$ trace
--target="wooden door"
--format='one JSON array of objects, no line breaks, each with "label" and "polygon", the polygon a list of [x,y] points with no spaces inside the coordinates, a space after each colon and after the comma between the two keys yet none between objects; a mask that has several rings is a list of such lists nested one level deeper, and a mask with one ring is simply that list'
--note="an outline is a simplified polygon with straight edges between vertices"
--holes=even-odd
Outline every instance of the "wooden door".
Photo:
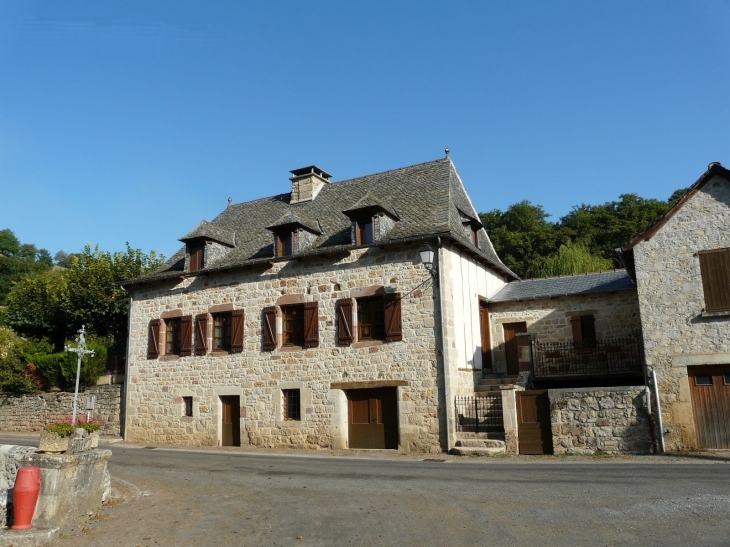
[{"label": "wooden door", "polygon": [[347,390],[349,410],[349,448],[382,449],[398,449],[398,431],[397,398],[396,388],[380,388],[376,389]]},{"label": "wooden door", "polygon": [[699,446],[704,448],[721,449],[730,448],[730,365],[720,365],[718,366],[689,366],[688,370],[696,432]]},{"label": "wooden door", "polygon": [[516,401],[517,409],[519,454],[553,454],[552,437],[552,432],[550,420],[550,404],[547,390],[535,390],[531,391],[516,391]]},{"label": "wooden door", "polygon": [[515,323],[507,323],[503,325],[504,331],[505,346],[507,369],[507,375],[519,375],[519,356],[518,345],[516,335],[520,333],[527,333],[526,322],[517,322]]},{"label": "wooden door", "polygon": [[222,412],[222,446],[240,446],[240,400],[239,396],[221,396]]},{"label": "wooden door", "polygon": [[491,346],[491,338],[489,318],[489,310],[486,301],[480,299],[479,304],[480,332],[481,338],[482,360],[482,370],[492,372]]}]

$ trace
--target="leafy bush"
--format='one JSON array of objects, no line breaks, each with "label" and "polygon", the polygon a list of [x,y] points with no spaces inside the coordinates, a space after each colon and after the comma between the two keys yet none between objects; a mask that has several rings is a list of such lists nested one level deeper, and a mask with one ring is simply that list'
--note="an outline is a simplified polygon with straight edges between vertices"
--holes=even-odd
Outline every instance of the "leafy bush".
[{"label": "leafy bush", "polygon": [[45,430],[46,431],[57,434],[62,437],[66,437],[70,436],[74,432],[76,428],[72,425],[69,418],[69,421],[63,421],[57,422],[46,427]]},{"label": "leafy bush", "polygon": [[[44,381],[44,387],[48,388],[53,387],[64,389],[75,386],[78,360],[77,353],[63,351],[58,353],[28,355],[28,360],[32,362],[38,369]],[[80,382],[81,386],[87,386],[94,385],[98,379],[106,370],[108,348],[102,344],[95,342],[89,342],[86,347],[95,351],[94,356],[86,355],[82,360]]]},{"label": "leafy bush", "polygon": [[32,345],[18,336],[11,330],[0,326],[0,391],[6,393],[21,394],[38,392],[39,386],[33,380],[26,364],[25,353]]},{"label": "leafy bush", "polygon": [[90,434],[101,429],[103,425],[102,423],[95,420],[93,418],[89,419],[82,415],[78,417],[76,426],[85,430]]}]

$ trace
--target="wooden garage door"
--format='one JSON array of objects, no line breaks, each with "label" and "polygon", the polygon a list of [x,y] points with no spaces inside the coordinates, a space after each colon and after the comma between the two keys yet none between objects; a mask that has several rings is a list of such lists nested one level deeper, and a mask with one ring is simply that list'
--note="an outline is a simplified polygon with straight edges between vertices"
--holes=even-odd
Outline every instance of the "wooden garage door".
[{"label": "wooden garage door", "polygon": [[531,391],[516,391],[518,427],[519,454],[553,454],[549,399],[547,390],[533,390]]},{"label": "wooden garage door", "polygon": [[730,365],[721,365],[719,366],[708,366],[688,367],[689,378],[697,438],[700,447],[717,449],[730,448]]},{"label": "wooden garage door", "polygon": [[398,432],[397,399],[396,388],[379,388],[377,389],[347,390],[349,409],[349,447],[364,449],[398,449]]}]

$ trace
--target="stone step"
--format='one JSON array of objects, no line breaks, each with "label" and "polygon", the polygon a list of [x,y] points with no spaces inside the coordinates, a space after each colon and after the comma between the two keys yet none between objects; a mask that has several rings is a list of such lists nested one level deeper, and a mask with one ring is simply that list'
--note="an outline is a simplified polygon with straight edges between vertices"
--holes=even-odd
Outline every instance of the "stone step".
[{"label": "stone step", "polygon": [[465,456],[469,455],[488,456],[499,454],[506,453],[506,445],[503,441],[492,439],[465,439],[456,441],[456,446],[451,449],[452,454]]},{"label": "stone step", "polygon": [[482,378],[478,380],[478,385],[504,385],[513,384],[518,381],[518,377],[499,377],[495,378]]}]

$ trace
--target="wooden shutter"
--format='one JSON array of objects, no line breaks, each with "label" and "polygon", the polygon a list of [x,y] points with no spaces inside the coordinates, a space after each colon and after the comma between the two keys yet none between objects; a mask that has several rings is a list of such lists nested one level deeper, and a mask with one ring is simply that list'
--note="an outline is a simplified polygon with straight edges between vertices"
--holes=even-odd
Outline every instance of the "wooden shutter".
[{"label": "wooden shutter", "polygon": [[338,326],[338,343],[341,345],[350,345],[353,341],[353,306],[351,297],[337,300]]},{"label": "wooden shutter", "polygon": [[203,267],[204,251],[204,247],[190,247],[189,250],[189,261],[188,270],[191,272],[200,271]]},{"label": "wooden shutter", "polygon": [[205,355],[207,352],[207,336],[208,314],[200,314],[196,316],[195,348],[195,355]]},{"label": "wooden shutter", "polygon": [[585,315],[580,317],[582,341],[584,345],[589,345],[593,347],[595,346],[596,337],[595,324],[595,319],[593,315]]},{"label": "wooden shutter", "polygon": [[192,316],[184,316],[179,319],[181,320],[180,327],[180,356],[190,356],[192,353]]},{"label": "wooden shutter", "polygon": [[384,306],[385,332],[387,341],[402,341],[401,305],[401,293],[388,293],[384,295]]},{"label": "wooden shutter", "polygon": [[160,320],[156,319],[150,321],[149,325],[148,342],[148,359],[155,359],[159,357],[159,342]]},{"label": "wooden shutter", "polygon": [[232,313],[231,340],[231,352],[235,353],[239,353],[243,351],[244,337],[244,318],[245,320],[244,310],[233,310]]},{"label": "wooden shutter", "polygon": [[719,249],[710,251],[701,251],[698,253],[705,300],[705,311],[709,312],[724,311],[730,310],[730,250],[726,249]]},{"label": "wooden shutter", "polygon": [[319,346],[319,327],[318,306],[318,302],[308,302],[304,304],[304,348]]},{"label": "wooden shutter", "polygon": [[273,351],[276,347],[276,309],[273,307],[265,307],[262,311],[263,348],[267,351]]},{"label": "wooden shutter", "polygon": [[574,345],[578,346],[582,345],[583,339],[581,325],[581,316],[575,316],[571,318],[572,333]]}]

